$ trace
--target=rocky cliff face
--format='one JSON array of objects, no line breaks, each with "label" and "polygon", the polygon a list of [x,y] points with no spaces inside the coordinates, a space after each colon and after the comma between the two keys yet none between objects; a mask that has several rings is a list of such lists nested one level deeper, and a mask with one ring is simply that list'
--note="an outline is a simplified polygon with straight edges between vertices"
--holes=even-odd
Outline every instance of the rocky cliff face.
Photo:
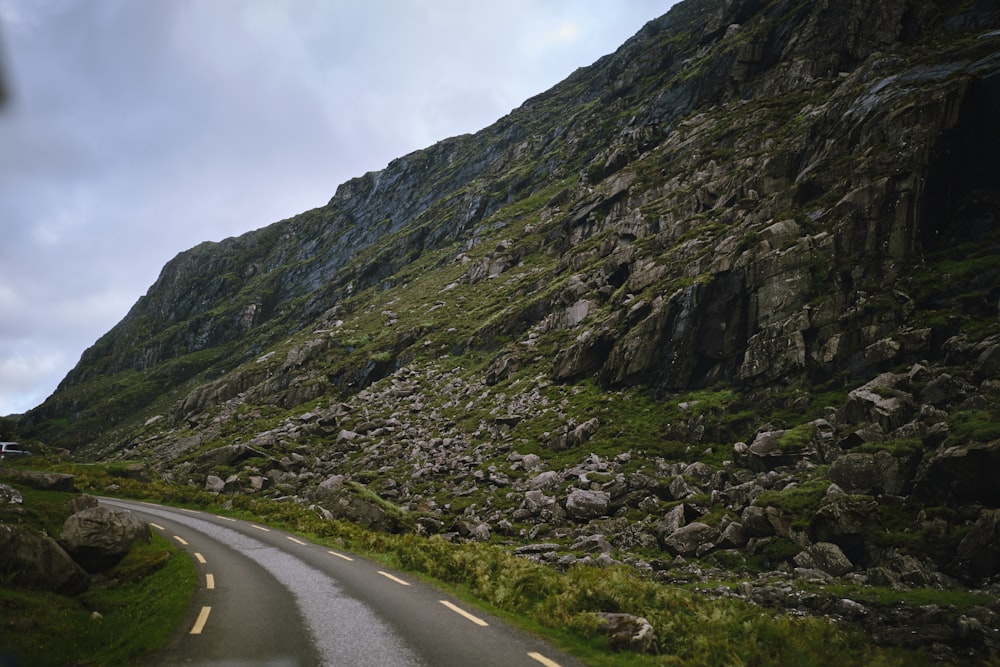
[{"label": "rocky cliff face", "polygon": [[[1000,13],[991,1],[776,2],[688,0],[646,26],[620,49],[474,135],[449,139],[340,186],[328,205],[234,239],[199,246],[176,257],[124,320],[88,350],[54,395],[19,424],[25,433],[92,458],[143,458],[163,473],[219,492],[281,495],[393,529],[351,492],[359,483],[412,514],[419,529],[471,540],[498,534],[557,563],[615,549],[666,578],[695,576],[668,566],[669,558],[725,556],[747,568],[896,585],[975,585],[1000,573],[989,539],[996,532],[1000,343],[996,306],[1000,297],[1000,125]],[[773,602],[780,589],[765,581],[745,595]]]}]

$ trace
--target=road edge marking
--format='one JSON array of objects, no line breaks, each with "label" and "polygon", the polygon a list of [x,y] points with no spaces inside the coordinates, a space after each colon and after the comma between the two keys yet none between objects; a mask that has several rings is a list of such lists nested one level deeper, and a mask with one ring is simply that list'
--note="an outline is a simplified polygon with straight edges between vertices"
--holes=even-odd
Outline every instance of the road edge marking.
[{"label": "road edge marking", "polygon": [[336,552],[337,551],[328,550],[328,553],[346,561],[353,562],[354,559],[346,555]]},{"label": "road edge marking", "polygon": [[270,532],[270,529],[266,527],[255,524],[251,524],[252,527],[263,532]]},{"label": "road edge marking", "polygon": [[561,667],[561,665],[556,662],[537,652],[528,652],[528,657],[540,663],[546,667]]},{"label": "road edge marking", "polygon": [[200,635],[203,630],[212,608],[208,606],[203,606],[196,621],[189,634]]},{"label": "road edge marking", "polygon": [[303,546],[307,546],[307,543],[295,537],[291,536],[286,536],[287,539],[299,545]]},{"label": "road edge marking", "polygon": [[188,542],[181,537],[174,534],[173,538],[183,546],[188,546]]},{"label": "road edge marking", "polygon": [[206,573],[205,578],[206,576],[206,590],[215,590],[215,582],[214,575],[210,573]]},{"label": "road edge marking", "polygon": [[398,584],[405,586],[410,586],[410,583],[403,580],[393,575],[383,571],[379,570],[377,573]]},{"label": "road edge marking", "polygon": [[489,624],[482,619],[477,617],[446,600],[440,600],[439,602],[446,607],[456,613],[479,626],[483,627],[487,627]]}]

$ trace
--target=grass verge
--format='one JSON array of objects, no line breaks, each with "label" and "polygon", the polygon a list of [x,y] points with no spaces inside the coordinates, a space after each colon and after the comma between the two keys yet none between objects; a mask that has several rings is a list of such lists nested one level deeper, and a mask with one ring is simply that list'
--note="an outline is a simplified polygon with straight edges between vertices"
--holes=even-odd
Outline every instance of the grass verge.
[{"label": "grass verge", "polygon": [[[71,665],[79,667],[137,665],[167,642],[188,611],[197,583],[195,565],[188,556],[154,533],[150,544],[137,543],[123,560],[110,570],[93,578],[89,589],[79,596],[67,596],[18,585],[12,575],[0,582],[0,665],[62,666]],[[28,513],[19,519],[50,532],[59,514],[65,515],[65,501],[71,494],[23,489]]]}]

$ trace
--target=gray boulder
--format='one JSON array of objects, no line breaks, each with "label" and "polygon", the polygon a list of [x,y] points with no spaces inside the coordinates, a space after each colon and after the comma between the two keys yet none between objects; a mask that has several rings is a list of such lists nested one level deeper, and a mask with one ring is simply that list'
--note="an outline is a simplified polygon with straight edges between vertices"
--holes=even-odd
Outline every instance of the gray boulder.
[{"label": "gray boulder", "polygon": [[535,489],[525,492],[521,508],[525,511],[528,516],[539,516],[543,510],[550,508],[556,503],[555,497],[545,495],[541,490]]},{"label": "gray boulder", "polygon": [[598,612],[596,616],[598,621],[598,631],[609,639],[612,648],[619,650],[626,649],[643,653],[655,653],[657,645],[657,640],[654,629],[647,619],[629,614],[619,613]]},{"label": "gray boulder", "polygon": [[750,538],[750,534],[742,524],[737,522],[731,522],[725,526],[719,538],[718,546],[725,549],[736,548],[742,548],[747,544]]},{"label": "gray boulder", "polygon": [[243,444],[232,444],[210,449],[199,456],[198,462],[207,466],[221,465],[222,466],[231,467],[239,463],[255,454],[250,448]]},{"label": "gray boulder", "polygon": [[593,553],[610,553],[612,550],[612,546],[603,535],[597,534],[580,537],[570,548],[574,551],[581,551]]},{"label": "gray boulder", "polygon": [[141,540],[148,542],[151,538],[149,526],[132,512],[100,506],[96,506],[71,515],[64,523],[59,540],[60,544],[72,558],[90,573],[102,572],[114,566],[126,555],[134,542]]},{"label": "gray boulder", "polygon": [[814,568],[831,575],[839,577],[853,570],[853,564],[836,544],[828,542],[820,542],[810,546],[805,550],[796,555],[793,560],[796,565],[802,568]]},{"label": "gray boulder", "polygon": [[70,499],[67,504],[71,514],[74,514],[90,508],[97,507],[99,503],[98,499],[93,496],[87,494],[83,494]]},{"label": "gray boulder", "polygon": [[314,495],[315,499],[322,501],[325,500],[335,499],[338,497],[346,479],[344,475],[335,474],[325,479],[318,485]]},{"label": "gray boulder", "polygon": [[77,563],[50,537],[31,532],[19,526],[0,524],[0,571],[16,573],[14,580],[21,585],[40,588],[63,594],[73,595],[86,591],[90,582],[88,573]]},{"label": "gray boulder", "polygon": [[556,486],[561,482],[562,478],[557,472],[551,470],[543,472],[528,480],[527,485],[530,490],[540,490]]},{"label": "gray boulder", "polygon": [[37,490],[71,492],[75,491],[74,476],[70,474],[38,471],[14,470],[0,471],[0,476],[13,482],[24,485]]},{"label": "gray boulder", "polygon": [[712,549],[719,536],[718,529],[700,522],[692,522],[675,531],[663,540],[664,545],[668,551],[674,555],[687,556],[702,555]]},{"label": "gray boulder", "polygon": [[356,523],[372,530],[391,533],[398,533],[404,528],[401,514],[393,510],[392,506],[380,499],[372,492],[345,484],[329,492],[323,499],[324,507],[336,518]]},{"label": "gray boulder", "polygon": [[574,489],[568,494],[565,505],[568,515],[578,519],[591,519],[607,515],[610,504],[610,495],[603,491],[598,491],[578,489]]},{"label": "gray boulder", "polygon": [[844,423],[857,424],[868,422],[878,423],[887,432],[891,432],[907,422],[914,408],[912,396],[898,388],[907,378],[904,374],[883,373],[861,387],[850,392],[846,403],[839,416]]},{"label": "gray boulder", "polygon": [[868,535],[879,527],[880,521],[879,508],[874,500],[860,496],[843,496],[834,498],[818,510],[810,520],[808,531],[809,537],[814,543],[829,542],[836,544],[853,563],[860,563],[866,558],[866,540]]},{"label": "gray boulder", "polygon": [[216,475],[210,474],[206,477],[204,488],[207,492],[218,494],[223,492],[225,488],[225,481]]},{"label": "gray boulder", "polygon": [[783,437],[788,433],[787,429],[776,431],[763,431],[757,434],[749,446],[745,443],[739,442],[734,445],[734,459],[737,464],[757,472],[766,472],[779,468],[792,465],[816,452],[812,442],[804,447],[795,447],[783,446]]},{"label": "gray boulder", "polygon": [[902,491],[907,481],[897,459],[884,450],[875,453],[859,452],[846,453],[835,460],[829,469],[829,479],[849,494],[897,495]]},{"label": "gray boulder", "polygon": [[662,542],[667,537],[683,526],[688,523],[688,519],[684,504],[680,504],[673,507],[661,518],[655,521],[653,525],[653,530],[657,537]]}]

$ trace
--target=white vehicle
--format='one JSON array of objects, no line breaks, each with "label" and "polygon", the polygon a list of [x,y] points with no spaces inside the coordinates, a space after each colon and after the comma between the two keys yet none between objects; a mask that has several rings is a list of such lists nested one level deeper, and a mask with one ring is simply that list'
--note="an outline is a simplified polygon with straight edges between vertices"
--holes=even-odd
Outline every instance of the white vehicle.
[{"label": "white vehicle", "polygon": [[0,442],[0,460],[21,456],[27,456],[31,453],[23,449],[22,449],[20,444],[16,442],[10,442],[6,441],[4,442]]}]

